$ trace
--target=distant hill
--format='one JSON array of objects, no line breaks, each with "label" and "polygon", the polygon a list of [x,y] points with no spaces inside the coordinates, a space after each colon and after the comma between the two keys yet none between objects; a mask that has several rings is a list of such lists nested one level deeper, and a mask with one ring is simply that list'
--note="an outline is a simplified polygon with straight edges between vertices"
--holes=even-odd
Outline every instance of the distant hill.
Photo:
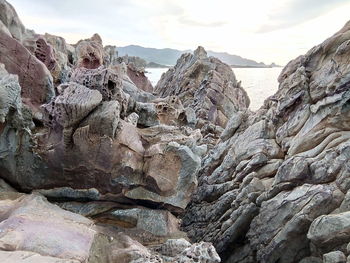
[{"label": "distant hill", "polygon": [[[174,49],[166,48],[165,49],[147,48],[141,46],[133,45],[128,45],[130,46],[120,47],[117,48],[119,56],[123,56],[127,54],[130,56],[136,56],[140,57],[144,59],[148,62],[152,62],[163,65],[175,65],[178,58],[184,53],[192,52],[191,50],[187,50],[183,51]],[[213,56],[218,58],[224,62],[230,65],[234,65],[236,67],[270,67],[261,62],[259,63],[253,60],[240,57],[241,56],[229,54],[225,52],[220,52],[208,51],[208,56]]]}]

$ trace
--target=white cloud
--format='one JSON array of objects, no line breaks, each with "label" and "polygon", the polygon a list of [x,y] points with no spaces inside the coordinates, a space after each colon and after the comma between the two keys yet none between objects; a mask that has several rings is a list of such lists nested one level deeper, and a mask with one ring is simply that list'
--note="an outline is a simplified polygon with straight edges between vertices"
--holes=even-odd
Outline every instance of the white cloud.
[{"label": "white cloud", "polygon": [[26,27],[31,28],[40,33],[47,32],[65,37],[69,43],[75,43],[78,39],[88,37],[97,31],[102,37],[105,44],[112,44],[121,46],[129,44],[136,44],[151,47],[162,48],[193,49],[200,44],[209,50],[224,51],[267,63],[274,62],[284,64],[319,43],[339,29],[349,19],[347,10],[350,10],[350,4],[348,0],[242,0],[127,0],[102,0],[98,1],[76,0],[72,1],[66,0],[10,0],[18,12]]}]

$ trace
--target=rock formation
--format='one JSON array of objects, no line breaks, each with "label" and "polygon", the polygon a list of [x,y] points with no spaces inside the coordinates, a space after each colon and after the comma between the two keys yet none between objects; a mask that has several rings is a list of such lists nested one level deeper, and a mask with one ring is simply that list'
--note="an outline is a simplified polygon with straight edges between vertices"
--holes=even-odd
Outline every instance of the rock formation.
[{"label": "rock formation", "polygon": [[279,88],[276,94],[266,100],[263,107],[257,113],[250,113],[243,111],[233,114],[221,136],[221,140],[203,161],[199,174],[199,186],[183,219],[184,229],[193,240],[202,240],[212,242],[225,262],[323,262],[346,262],[337,260],[348,255],[346,246],[350,240],[347,231],[347,216],[349,161],[349,85],[350,23],[323,43],[289,63],[283,70],[279,78]]},{"label": "rock formation", "polygon": [[212,124],[217,125],[221,127],[225,127],[228,120],[235,112],[246,110],[250,102],[247,94],[237,81],[231,68],[214,57],[207,57],[207,54],[203,47],[198,47],[193,54],[184,54],[179,58],[175,67],[170,69],[163,75],[155,88],[155,92],[161,97],[174,96],[178,96],[185,108],[190,108],[194,110],[196,115],[197,120],[196,127],[204,129],[205,125]]},{"label": "rock formation", "polygon": [[[211,244],[202,242],[193,245],[188,242],[175,254],[162,255],[162,245],[168,240],[179,240],[188,236],[180,230],[180,219],[197,185],[197,174],[205,147],[199,145],[202,137],[198,130],[176,123],[160,124],[156,109],[157,103],[154,96],[136,85],[127,74],[132,65],[118,64],[113,54],[113,47],[103,48],[101,39],[96,33],[92,38],[80,41],[74,46],[68,45],[62,38],[47,34],[39,35],[32,32],[19,41],[13,38],[6,26],[0,32],[0,95],[0,175],[1,181],[0,208],[0,259],[5,262],[191,262],[192,258],[206,262],[219,262],[220,258]],[[7,10],[12,8],[8,3],[4,2]],[[14,20],[19,20],[14,12]]]},{"label": "rock formation", "polygon": [[350,23],[323,43],[289,63],[280,74],[278,92],[266,100],[263,107],[255,113],[249,110],[249,99],[229,66],[208,55],[201,46],[192,54],[183,54],[175,66],[163,75],[153,94],[143,71],[130,61],[120,60],[114,46],[103,47],[101,36],[96,34],[71,46],[62,38],[48,34],[40,35],[24,28],[11,4],[0,0],[0,149],[0,262],[121,263],[154,262],[185,263],[201,262],[205,263],[232,262],[290,263],[295,262],[343,262],[350,260],[350,185],[349,181],[350,169],[350,106]]}]

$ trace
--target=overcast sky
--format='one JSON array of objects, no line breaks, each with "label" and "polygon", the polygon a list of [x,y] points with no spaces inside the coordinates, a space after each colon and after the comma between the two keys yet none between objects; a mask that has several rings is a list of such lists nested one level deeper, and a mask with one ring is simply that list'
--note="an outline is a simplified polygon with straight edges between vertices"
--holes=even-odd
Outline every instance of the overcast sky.
[{"label": "overcast sky", "polygon": [[318,44],[339,30],[350,18],[350,0],[197,0],[49,0],[8,0],[16,9],[22,21],[27,28],[33,29],[38,33],[49,33],[63,36],[70,43],[75,43],[80,39],[89,37],[96,32],[100,34],[105,44],[121,46],[132,44],[158,48],[194,49],[200,44],[208,50],[223,51],[267,63],[275,62],[282,65]]}]

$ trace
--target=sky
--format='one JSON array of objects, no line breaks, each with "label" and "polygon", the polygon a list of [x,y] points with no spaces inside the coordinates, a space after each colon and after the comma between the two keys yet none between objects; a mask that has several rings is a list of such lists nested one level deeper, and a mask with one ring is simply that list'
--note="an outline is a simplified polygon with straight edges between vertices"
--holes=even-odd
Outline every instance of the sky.
[{"label": "sky", "polygon": [[307,52],[312,47],[322,42],[342,28],[350,18],[350,0],[214,0],[82,0],[8,0],[15,8],[26,28],[33,29],[38,33],[42,34],[46,32],[64,37],[68,43],[75,43],[79,40],[90,37],[95,33],[99,33],[105,45],[127,46],[131,44],[157,48],[173,48],[183,50],[194,49],[201,44],[205,49],[220,52],[226,52],[269,64],[273,62],[284,65],[296,57]]}]

